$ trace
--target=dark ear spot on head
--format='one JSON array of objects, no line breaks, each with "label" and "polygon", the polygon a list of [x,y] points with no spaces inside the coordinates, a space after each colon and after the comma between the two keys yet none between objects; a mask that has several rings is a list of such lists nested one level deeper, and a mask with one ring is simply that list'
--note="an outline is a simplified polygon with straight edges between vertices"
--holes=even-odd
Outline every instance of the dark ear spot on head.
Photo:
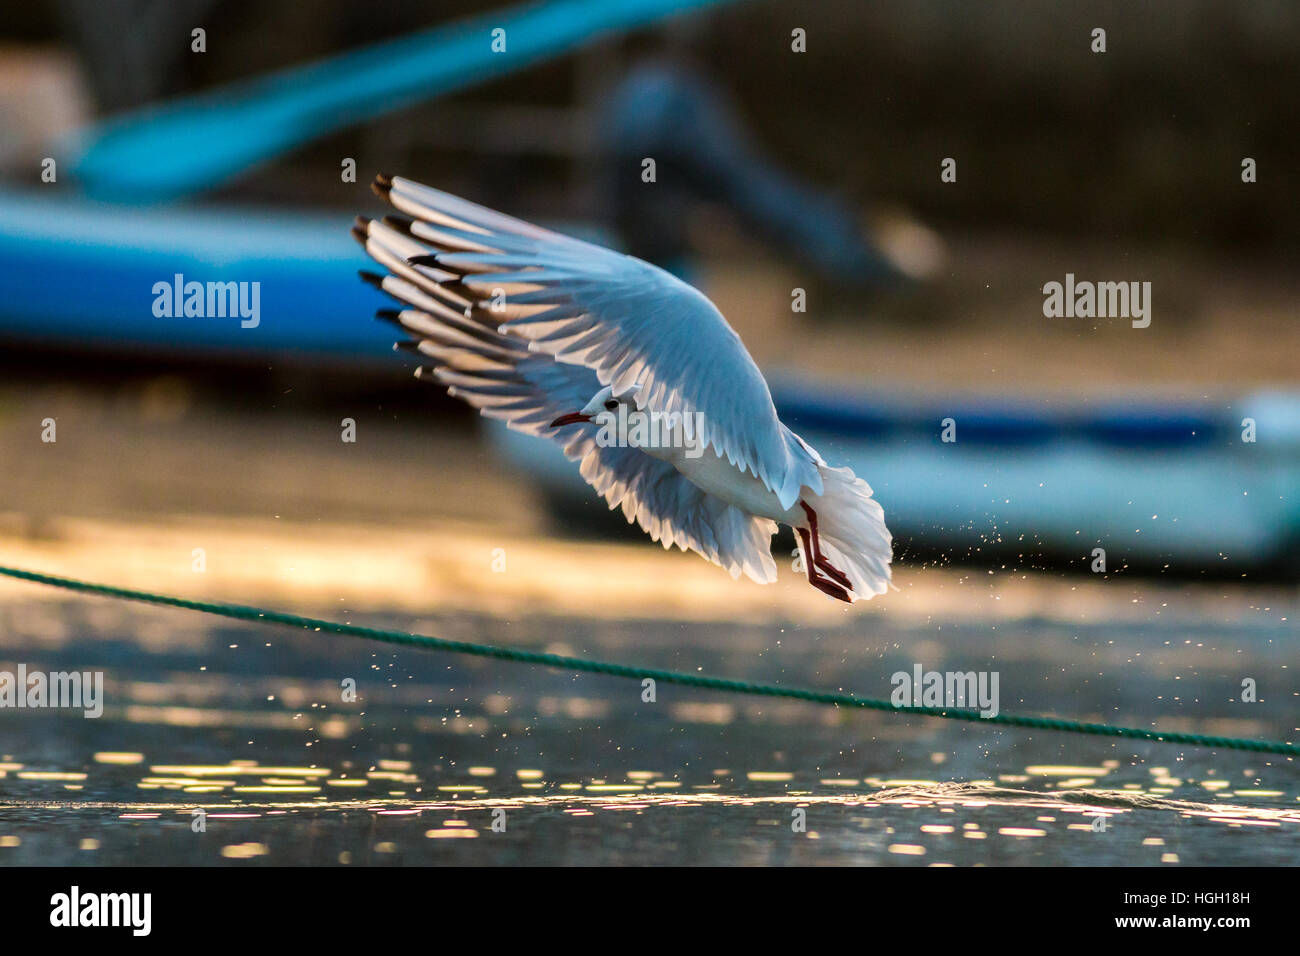
[{"label": "dark ear spot on head", "polygon": [[611,398],[604,403],[604,406],[606,409],[611,411],[616,410],[619,404],[617,400]]}]

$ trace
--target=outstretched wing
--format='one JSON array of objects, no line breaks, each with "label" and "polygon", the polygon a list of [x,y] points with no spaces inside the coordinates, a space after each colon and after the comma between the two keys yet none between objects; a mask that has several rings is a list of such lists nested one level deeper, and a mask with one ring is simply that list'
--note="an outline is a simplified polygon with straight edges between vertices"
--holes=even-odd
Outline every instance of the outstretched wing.
[{"label": "outstretched wing", "polygon": [[403,178],[379,177],[374,189],[415,221],[403,225],[412,241],[432,248],[414,262],[401,261],[408,271],[437,287],[452,303],[473,305],[507,335],[525,339],[532,350],[591,369],[602,385],[612,385],[618,394],[639,383],[638,402],[659,412],[703,413],[705,441],[732,464],[755,475],[790,508],[804,486],[819,494],[823,485],[815,463],[780,424],[766,383],[735,331],[702,293],[666,272],[639,259],[566,237]]},{"label": "outstretched wing", "polygon": [[[378,315],[414,337],[398,345],[432,359],[435,364],[417,369],[417,376],[444,385],[450,394],[514,429],[563,441],[565,456],[580,463],[581,474],[607,501],[667,548],[692,549],[737,577],[742,573],[763,584],[776,579],[776,566],[770,554],[770,539],[777,527],[770,520],[753,517],[700,490],[671,466],[636,449],[598,446],[593,429],[551,429],[550,422],[560,415],[582,407],[601,386],[594,369],[558,361],[547,353],[530,351],[528,340],[499,331],[494,320],[485,322],[472,297],[457,303],[450,296],[460,294],[437,286],[437,277],[411,267],[406,261],[429,252],[410,237],[410,224],[359,220],[353,233],[375,260],[391,269],[390,275],[362,274],[371,282],[403,302],[408,308],[382,311]],[[454,289],[456,280],[449,272],[441,282]]]},{"label": "outstretched wing", "polygon": [[652,457],[635,448],[601,447],[588,438],[591,448],[582,459],[581,475],[607,500],[611,508],[621,507],[629,522],[635,522],[666,549],[676,545],[683,551],[692,549],[736,578],[742,573],[758,583],[773,583],[777,578],[777,569],[770,550],[770,541],[777,528],[774,521],[749,514],[699,489],[669,463]]}]

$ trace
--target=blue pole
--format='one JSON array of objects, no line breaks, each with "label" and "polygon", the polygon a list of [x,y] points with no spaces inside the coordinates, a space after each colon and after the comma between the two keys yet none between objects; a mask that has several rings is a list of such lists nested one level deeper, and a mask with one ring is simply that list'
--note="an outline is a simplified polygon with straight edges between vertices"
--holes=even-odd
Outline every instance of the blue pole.
[{"label": "blue pole", "polygon": [[163,202],[219,185],[246,170],[323,135],[528,66],[567,52],[606,34],[629,30],[677,13],[720,4],[730,0],[543,0],[472,18],[118,117],[84,131],[75,144],[74,174],[93,197]]}]

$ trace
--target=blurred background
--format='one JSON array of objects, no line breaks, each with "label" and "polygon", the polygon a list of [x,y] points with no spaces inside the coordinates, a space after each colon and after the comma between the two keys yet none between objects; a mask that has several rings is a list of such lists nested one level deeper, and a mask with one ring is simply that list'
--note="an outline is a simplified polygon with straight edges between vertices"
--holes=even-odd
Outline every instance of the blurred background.
[{"label": "blurred background", "polygon": [[[785,420],[868,477],[890,513],[902,560],[1095,570],[1094,548],[1107,549],[1107,568],[1187,575],[1295,575],[1298,339],[1296,108],[1300,15],[1287,3],[1192,2],[1174,19],[1158,6],[913,3],[664,2],[500,8],[487,3],[61,2],[12,10],[0,35],[0,314],[11,522],[76,509],[171,506],[183,512],[297,510],[305,501],[250,471],[244,443],[301,436],[302,448],[261,463],[317,495],[342,490],[307,515],[459,517],[486,509],[546,530],[619,534],[621,519],[608,516],[554,450],[478,427],[468,409],[411,380],[369,314],[383,299],[353,278],[364,258],[345,237],[349,217],[378,209],[366,186],[378,170],[399,173],[648,258],[702,286],[740,332],[771,380]],[[1152,283],[1152,325],[1140,330],[1121,319],[1044,318],[1042,286],[1069,274],[1081,280]],[[259,283],[260,324],[154,316],[154,283],[184,279]],[[159,465],[125,471],[81,440],[23,455],[43,417]],[[410,462],[410,497],[357,493],[378,450]],[[453,441],[469,474],[504,483],[495,503],[466,503],[433,445]],[[315,441],[344,417],[356,419],[371,452]],[[182,478],[168,454],[198,462],[195,446],[226,449]],[[657,183],[641,181],[645,156],[660,163]],[[1257,422],[1257,443],[1242,442],[1245,418]],[[958,441],[940,441],[949,417]]]},{"label": "blurred background", "polygon": [[[1300,536],[1300,137],[1300,7],[1288,2],[1081,3],[787,0],[492,3],[323,0],[50,0],[11,6],[0,24],[0,563],[162,591],[346,615],[428,633],[887,696],[892,670],[952,665],[1002,670],[1005,709],[1226,734],[1293,736],[1296,585]],[[149,826],[110,825],[86,800],[188,801],[185,778],[140,776],[130,765],[320,762],[379,802],[434,789],[556,800],[498,861],[761,861],[1228,862],[1294,858],[1296,817],[1294,781],[1278,761],[947,725],[688,696],[662,711],[626,702],[608,680],[399,654],[75,599],[0,581],[0,656],[110,669],[108,720],[67,722],[41,716],[0,725],[0,777],[10,798],[68,800],[51,819],[0,809],[21,840],[4,860],[77,860],[69,819],[112,861],[217,861],[269,852],[274,862],[427,861],[431,843],[373,817],[373,840],[343,817],[301,815],[214,836],[207,858]],[[372,312],[392,303],[355,277],[369,262],[347,235],[354,215],[384,212],[367,185],[377,172],[399,174],[650,259],[701,286],[739,332],[770,380],[782,418],[834,463],[848,463],[874,486],[895,536],[897,593],[848,608],[807,587],[779,536],[777,586],[735,582],[695,556],[664,552],[606,510],[550,445],[495,429],[413,375]],[[664,813],[658,836],[545,814],[588,811],[575,792],[622,789],[649,801],[655,780],[737,804]],[[1112,843],[1071,835],[1035,801],[1094,785],[1137,793],[1152,821]],[[1093,282],[1150,282],[1150,319],[1045,317],[1043,286],[1070,276]],[[257,317],[158,315],[155,285],[183,281],[258,283]],[[822,844],[756,841],[751,816],[792,788],[826,798]],[[988,844],[948,837],[933,782],[982,789],[973,825],[1019,825]],[[342,675],[361,672],[366,712],[321,711]],[[1157,806],[1163,800],[1252,802],[1257,826],[1220,840],[1247,812]],[[913,808],[860,805],[860,794],[912,785]],[[1242,673],[1267,688],[1257,708],[1240,702]],[[474,841],[452,840],[458,860],[475,861]]]}]

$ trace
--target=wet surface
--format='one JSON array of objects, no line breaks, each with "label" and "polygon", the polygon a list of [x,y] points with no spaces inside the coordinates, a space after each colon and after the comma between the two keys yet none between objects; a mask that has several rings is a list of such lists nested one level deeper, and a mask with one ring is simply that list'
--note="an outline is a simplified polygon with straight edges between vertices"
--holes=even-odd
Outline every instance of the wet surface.
[{"label": "wet surface", "polygon": [[[1258,865],[1300,863],[1300,776],[1294,759],[842,710],[659,685],[651,703],[639,682],[405,649],[95,599],[0,604],[0,670],[103,670],[104,716],[86,720],[79,711],[0,709],[0,864],[897,864]],[[903,626],[873,617],[839,629],[545,619],[518,621],[469,614],[431,618],[366,617],[364,623],[472,640],[888,698],[891,674],[913,668],[997,671],[1003,710],[1210,733],[1294,740],[1297,689],[1288,621],[1246,609],[1229,622],[1070,623],[1045,619]],[[1260,702],[1240,702],[1245,677],[1258,683]],[[355,681],[357,700],[343,700],[348,680]]]}]

